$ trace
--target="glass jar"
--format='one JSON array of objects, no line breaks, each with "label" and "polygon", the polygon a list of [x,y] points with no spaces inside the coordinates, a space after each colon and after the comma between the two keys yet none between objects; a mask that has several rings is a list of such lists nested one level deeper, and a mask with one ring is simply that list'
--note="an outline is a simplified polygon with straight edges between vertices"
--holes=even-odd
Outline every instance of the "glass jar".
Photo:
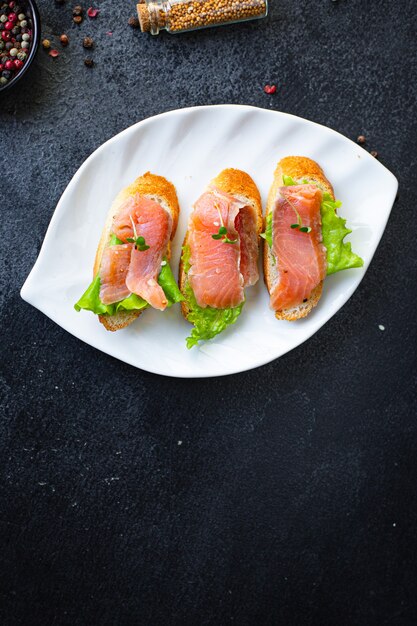
[{"label": "glass jar", "polygon": [[138,14],[141,30],[156,35],[163,29],[171,33],[178,33],[207,27],[216,26],[266,17],[268,10],[268,0],[144,0],[137,5]]}]

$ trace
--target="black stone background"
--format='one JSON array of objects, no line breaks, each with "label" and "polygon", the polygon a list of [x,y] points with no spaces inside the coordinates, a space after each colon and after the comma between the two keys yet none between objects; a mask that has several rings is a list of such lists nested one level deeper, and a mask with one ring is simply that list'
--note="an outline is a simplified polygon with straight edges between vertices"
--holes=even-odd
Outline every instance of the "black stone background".
[{"label": "black stone background", "polygon": [[[0,100],[1,276],[0,595],[1,625],[268,625],[370,626],[416,624],[416,531],[416,355],[416,138],[417,55],[415,2],[382,0],[273,0],[267,21],[179,36],[149,37],[127,27],[127,18],[135,12],[133,2],[100,1],[101,15],[76,27],[71,20],[71,5],[39,0],[44,35],[53,38],[66,31],[71,44],[54,60],[41,49],[30,75]],[[75,339],[20,299],[19,290],[36,259],[54,208],[65,187],[86,157],[105,140],[141,119],[176,107],[220,103],[241,103],[290,112],[329,126],[354,139],[363,132],[383,163],[400,178],[399,196],[378,251],[360,288],[338,314],[308,342],[272,364],[236,376],[205,380],[175,380],[144,373],[109,357]],[[95,38],[94,69],[84,68],[81,38],[86,34]],[[266,96],[261,89],[266,82],[278,85],[275,96]]]}]

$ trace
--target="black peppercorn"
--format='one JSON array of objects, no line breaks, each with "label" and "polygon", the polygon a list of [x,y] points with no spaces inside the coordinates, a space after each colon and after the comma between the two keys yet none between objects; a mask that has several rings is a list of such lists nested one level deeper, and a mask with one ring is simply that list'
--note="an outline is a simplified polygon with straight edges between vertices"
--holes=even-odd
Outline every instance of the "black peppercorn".
[{"label": "black peppercorn", "polygon": [[79,5],[78,5],[73,8],[73,16],[82,16],[83,14],[83,8]]},{"label": "black peppercorn", "polygon": [[89,49],[93,48],[94,44],[94,42],[92,38],[90,37],[85,37],[83,40],[83,46],[84,48]]},{"label": "black peppercorn", "polygon": [[78,15],[79,16],[75,16],[74,15],[73,20],[76,24],[80,24],[83,20],[82,16]]},{"label": "black peppercorn", "polygon": [[90,68],[94,66],[94,61],[91,59],[90,58],[86,58],[84,61],[84,64],[88,67]]},{"label": "black peppercorn", "polygon": [[139,26],[139,21],[137,17],[136,17],[133,16],[128,19],[128,24],[133,28],[138,28]]},{"label": "black peppercorn", "polygon": [[370,153],[374,158],[378,158],[378,152],[376,150],[372,150]]},{"label": "black peppercorn", "polygon": [[359,135],[357,138],[357,143],[361,145],[365,144],[366,142],[366,137],[363,135]]}]

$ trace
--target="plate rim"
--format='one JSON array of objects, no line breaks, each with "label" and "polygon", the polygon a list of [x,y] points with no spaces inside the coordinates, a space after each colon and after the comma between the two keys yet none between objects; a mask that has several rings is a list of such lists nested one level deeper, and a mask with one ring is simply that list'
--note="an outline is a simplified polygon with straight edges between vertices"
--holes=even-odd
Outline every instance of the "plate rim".
[{"label": "plate rim", "polygon": [[[355,142],[338,131],[317,122],[289,113],[273,109],[268,109],[252,105],[224,103],[220,104],[192,106],[172,109],[143,119],[129,126],[111,137],[97,147],[80,165],[66,186],[57,203],[50,220],[40,249],[34,264],[20,290],[20,295],[23,300],[40,311],[64,330],[93,348],[136,368],[154,374],[175,378],[188,379],[211,378],[229,376],[251,370],[273,362],[303,344],[315,334],[343,307],[360,285],[371,263],[385,231],[387,223],[392,211],[399,185],[397,177],[384,165]],[[31,285],[36,268],[43,258],[64,196],[75,186],[90,162],[95,157],[107,146],[138,128],[149,124],[156,119],[181,114],[186,114],[192,111],[199,111],[211,109],[258,111],[291,119],[318,127],[328,133],[336,135],[353,146],[362,150],[364,157],[372,161],[382,170],[385,177],[389,176],[393,185],[393,192],[389,210],[383,223],[379,239],[370,257],[369,262],[353,291],[343,301],[337,310],[318,328],[313,330],[296,345],[284,349],[279,356],[258,360],[255,364],[239,366],[231,372],[221,372],[216,374],[200,372],[191,376],[186,373],[168,373],[149,366],[138,365],[127,355],[123,357],[116,354],[111,347],[99,347],[81,338],[70,328],[48,312],[41,306],[34,303],[31,297]]]}]

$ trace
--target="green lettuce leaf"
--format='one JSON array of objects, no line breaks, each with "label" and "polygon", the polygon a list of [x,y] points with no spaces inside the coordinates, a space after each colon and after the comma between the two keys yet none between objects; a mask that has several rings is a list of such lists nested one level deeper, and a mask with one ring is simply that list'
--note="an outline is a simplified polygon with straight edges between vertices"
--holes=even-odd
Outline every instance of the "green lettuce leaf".
[{"label": "green lettuce leaf", "polygon": [[272,211],[266,215],[265,226],[265,232],[261,233],[261,237],[263,237],[267,242],[270,248],[272,248],[272,219],[273,215]]},{"label": "green lettuce leaf", "polygon": [[142,310],[148,306],[147,302],[135,294],[132,294],[122,301],[108,305],[103,304],[100,299],[100,278],[98,273],[85,292],[74,306],[76,311],[83,309],[91,311],[95,314],[102,315],[114,315],[116,312],[123,311]]},{"label": "green lettuce leaf", "polygon": [[341,201],[333,201],[329,193],[325,193],[321,207],[323,243],[327,251],[327,274],[329,275],[345,269],[362,267],[364,263],[362,259],[351,250],[351,243],[342,241],[352,231],[345,226],[346,220],[337,215],[336,211],[341,205]]},{"label": "green lettuce leaf", "polygon": [[284,186],[294,186],[298,184],[293,178],[289,176],[283,175],[283,182]]},{"label": "green lettuce leaf", "polygon": [[[203,308],[198,305],[193,291],[187,279],[184,288],[186,302],[189,308],[188,321],[195,325],[186,341],[187,348],[190,349],[201,341],[205,341],[211,339],[224,330],[228,326],[235,323],[241,312],[243,307],[243,303],[237,307],[225,309],[218,309],[210,307]],[[190,267],[190,250],[189,246],[184,246],[182,259],[184,266],[184,270],[187,274]]]},{"label": "green lettuce leaf", "polygon": [[168,300],[168,306],[185,300],[178,286],[169,263],[166,259],[164,259],[165,265],[162,266],[160,273],[158,277],[158,283],[162,288]]},{"label": "green lettuce leaf", "polygon": [[242,310],[243,304],[233,308],[223,309],[218,309],[210,307],[201,308],[197,303],[192,289],[187,279],[184,289],[187,303],[189,307],[188,321],[195,325],[186,341],[187,348],[189,349],[198,344],[199,341],[205,341],[211,339],[224,330],[228,326],[235,323]]}]

